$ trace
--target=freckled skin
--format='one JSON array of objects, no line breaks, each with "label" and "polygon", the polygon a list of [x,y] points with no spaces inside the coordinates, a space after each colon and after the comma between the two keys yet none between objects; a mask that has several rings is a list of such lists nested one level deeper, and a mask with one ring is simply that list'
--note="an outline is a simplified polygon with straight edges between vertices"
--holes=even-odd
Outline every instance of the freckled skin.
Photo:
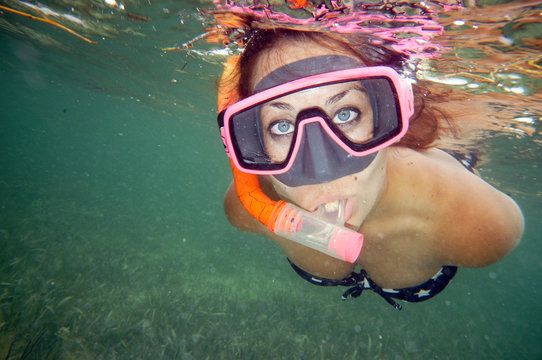
[{"label": "freckled skin", "polygon": [[[346,225],[364,235],[364,244],[361,254],[356,263],[365,269],[374,281],[383,287],[408,287],[417,285],[432,277],[444,264],[471,267],[482,267],[498,261],[516,246],[523,232],[523,217],[520,209],[513,200],[464,168],[461,164],[449,155],[438,149],[416,151],[406,148],[393,146],[380,151],[369,167],[358,173],[349,175],[324,184],[287,187],[272,176],[261,176],[260,180],[263,191],[273,199],[286,200],[308,210],[318,205],[318,199],[330,197],[355,199],[354,210]],[[315,275],[330,278],[343,278],[353,270],[355,265],[344,262],[275,235],[270,232],[243,208],[232,184],[226,193],[224,203],[226,215],[232,224],[242,230],[258,233],[274,240],[291,260],[303,269]],[[253,85],[271,71],[287,63],[308,57],[331,54],[331,50],[315,44],[303,44],[284,42],[277,51],[281,54],[267,54],[273,60],[272,65],[263,61],[254,68]]]}]

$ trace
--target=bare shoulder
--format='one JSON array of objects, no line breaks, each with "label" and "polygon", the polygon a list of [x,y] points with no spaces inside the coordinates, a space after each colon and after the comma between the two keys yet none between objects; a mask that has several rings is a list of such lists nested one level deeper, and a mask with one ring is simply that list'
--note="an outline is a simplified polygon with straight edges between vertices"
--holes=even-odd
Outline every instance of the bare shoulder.
[{"label": "bare shoulder", "polygon": [[445,151],[436,148],[432,148],[422,151],[418,151],[403,147],[392,147],[390,153],[390,159],[397,165],[403,164],[410,167],[412,166],[416,168],[425,168],[425,170],[437,169],[464,170],[467,174],[469,172],[459,161]]},{"label": "bare shoulder", "polygon": [[236,192],[234,184],[232,182],[227,190],[224,197],[224,211],[227,218],[232,225],[240,230],[249,232],[262,233],[265,231],[264,227],[255,219],[247,211],[242,204]]},{"label": "bare shoulder", "polygon": [[513,199],[469,171],[458,161],[441,150],[435,149],[419,152],[408,149],[394,149],[391,160],[396,163],[400,176],[395,178],[410,179],[412,189],[420,204],[424,208],[431,219],[435,250],[445,264],[473,267],[486,266],[501,259],[517,245],[523,232],[524,222],[521,211]]}]

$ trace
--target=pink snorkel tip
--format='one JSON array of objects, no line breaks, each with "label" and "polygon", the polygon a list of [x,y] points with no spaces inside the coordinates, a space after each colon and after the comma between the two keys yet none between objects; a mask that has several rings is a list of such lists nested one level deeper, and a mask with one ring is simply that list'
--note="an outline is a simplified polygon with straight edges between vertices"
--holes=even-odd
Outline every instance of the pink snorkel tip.
[{"label": "pink snorkel tip", "polygon": [[331,240],[329,244],[330,248],[329,249],[331,252],[335,252],[338,256],[342,258],[346,261],[350,263],[355,263],[360,254],[363,244],[363,235],[359,233],[355,232],[346,232],[338,229]]},{"label": "pink snorkel tip", "polygon": [[361,251],[363,244],[363,235],[338,224],[330,223],[312,213],[310,213],[290,203],[284,203],[273,218],[270,228],[275,234],[309,247],[338,259],[352,263],[355,263]]}]

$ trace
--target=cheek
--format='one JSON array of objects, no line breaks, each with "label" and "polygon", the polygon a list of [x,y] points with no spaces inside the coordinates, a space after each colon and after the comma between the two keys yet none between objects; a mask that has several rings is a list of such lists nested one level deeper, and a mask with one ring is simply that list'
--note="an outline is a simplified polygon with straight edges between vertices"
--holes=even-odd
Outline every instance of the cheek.
[{"label": "cheek", "polygon": [[348,176],[328,183],[313,185],[309,185],[297,187],[289,187],[283,184],[274,178],[273,177],[271,183],[279,197],[287,202],[291,202],[299,206],[307,208],[314,205],[314,201],[322,196],[333,195],[337,195],[341,194],[346,195],[346,190],[354,188],[356,181],[354,181],[352,176]]},{"label": "cheek", "polygon": [[370,110],[366,113],[364,117],[363,116],[362,125],[363,125],[361,130],[365,140],[367,140],[371,139],[374,135],[374,123],[373,112],[369,105]]},{"label": "cheek", "polygon": [[273,187],[275,191],[280,197],[280,198],[288,201],[289,200],[295,200],[291,197],[296,195],[296,188],[289,187],[283,184],[274,177],[270,175],[270,182]]},{"label": "cheek", "polygon": [[283,184],[272,176],[270,182],[278,196],[283,200],[287,202],[293,203],[299,206],[304,207],[310,206],[314,200],[315,197],[321,195],[321,190],[319,186],[313,186],[289,187]]},{"label": "cheek", "polygon": [[272,162],[279,163],[285,161],[289,151],[292,136],[285,136],[276,140],[270,135],[266,134],[263,138],[264,142],[265,150],[268,156]]},{"label": "cheek", "polygon": [[361,143],[366,142],[372,139],[374,134],[373,133],[373,122],[372,117],[370,118],[366,118],[361,121],[363,121],[361,125],[357,130],[356,137],[355,135],[356,140]]}]

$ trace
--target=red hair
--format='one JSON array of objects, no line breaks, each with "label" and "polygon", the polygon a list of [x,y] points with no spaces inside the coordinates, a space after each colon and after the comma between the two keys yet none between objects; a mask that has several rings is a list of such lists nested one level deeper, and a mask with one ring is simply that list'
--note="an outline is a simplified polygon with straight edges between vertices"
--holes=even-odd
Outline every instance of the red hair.
[{"label": "red hair", "polygon": [[[407,60],[404,55],[381,45],[377,45],[365,36],[357,34],[337,34],[326,32],[306,30],[298,30],[282,28],[255,30],[248,41],[235,69],[226,83],[220,84],[231,89],[236,89],[237,96],[242,99],[252,94],[251,81],[256,63],[261,59],[264,54],[278,47],[282,41],[306,42],[311,42],[330,49],[330,51],[347,53],[357,58],[366,66],[389,66],[401,72]],[[415,111],[410,120],[410,126],[408,132],[397,145],[407,147],[418,150],[432,147],[445,129],[444,124],[451,125],[447,115],[432,104],[440,102],[438,96],[431,95],[430,91],[419,86],[413,86],[415,101]]]}]

